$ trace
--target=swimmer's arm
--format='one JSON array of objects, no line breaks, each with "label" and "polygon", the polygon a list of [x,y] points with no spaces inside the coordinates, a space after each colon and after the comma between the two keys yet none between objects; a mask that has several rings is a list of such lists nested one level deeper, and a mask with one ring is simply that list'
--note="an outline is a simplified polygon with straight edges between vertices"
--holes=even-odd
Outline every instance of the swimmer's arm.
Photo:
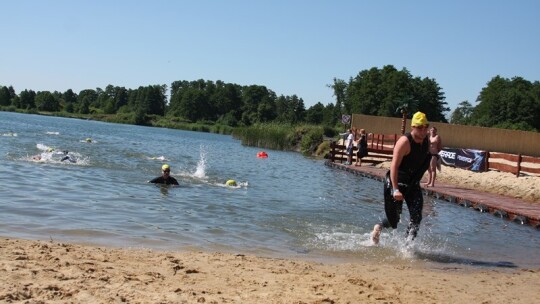
[{"label": "swimmer's arm", "polygon": [[402,136],[397,142],[395,146],[393,151],[393,155],[390,170],[390,177],[393,189],[399,189],[398,182],[399,184],[398,177],[398,170],[404,156],[410,152],[410,146],[408,140],[406,136]]}]

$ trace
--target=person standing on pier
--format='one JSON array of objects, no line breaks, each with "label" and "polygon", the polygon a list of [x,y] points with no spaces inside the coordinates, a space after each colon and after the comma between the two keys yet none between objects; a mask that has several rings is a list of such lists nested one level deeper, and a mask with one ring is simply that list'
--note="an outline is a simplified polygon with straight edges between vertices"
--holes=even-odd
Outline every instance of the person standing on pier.
[{"label": "person standing on pier", "polygon": [[367,156],[368,155],[367,138],[365,129],[360,129],[360,137],[358,141],[358,146],[356,162],[355,161],[355,166],[361,166],[361,164],[362,158]]},{"label": "person standing on pier", "polygon": [[435,179],[436,179],[437,169],[441,170],[440,169],[440,157],[438,153],[442,150],[442,141],[440,137],[437,133],[437,128],[433,126],[430,128],[429,135],[429,144],[430,144],[429,148],[431,156],[430,160],[430,164],[428,170],[429,176],[427,184],[426,182],[426,187],[434,187]]},{"label": "person standing on pier", "polygon": [[420,180],[428,168],[430,162],[431,156],[429,152],[429,141],[427,137],[427,133],[429,126],[425,113],[420,112],[416,112],[413,117],[411,123],[412,130],[408,133],[398,139],[394,148],[390,169],[387,173],[384,182],[384,194],[386,218],[382,222],[375,225],[371,235],[372,242],[378,245],[382,227],[387,228],[391,227],[396,230],[398,221],[399,222],[404,199],[406,203],[411,217],[407,229],[407,237],[412,240],[416,237],[422,217],[423,201],[423,195],[420,186]]},{"label": "person standing on pier", "polygon": [[346,161],[345,165],[352,165],[352,161],[353,153],[354,142],[356,130],[352,129],[349,129],[347,138],[345,142],[346,151],[347,159],[347,163]]}]

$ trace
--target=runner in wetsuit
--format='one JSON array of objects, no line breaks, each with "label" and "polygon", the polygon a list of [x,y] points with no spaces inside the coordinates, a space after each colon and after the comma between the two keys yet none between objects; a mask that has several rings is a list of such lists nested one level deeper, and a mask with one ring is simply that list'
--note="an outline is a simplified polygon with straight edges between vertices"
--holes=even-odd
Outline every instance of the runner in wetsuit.
[{"label": "runner in wetsuit", "polygon": [[403,200],[406,202],[410,215],[410,222],[407,229],[407,236],[413,239],[416,237],[422,217],[423,197],[420,185],[420,180],[428,168],[431,157],[429,153],[429,142],[426,136],[429,125],[424,113],[418,112],[414,114],[411,124],[412,128],[411,133],[407,133],[398,140],[394,148],[392,161],[390,169],[387,173],[384,183],[384,194],[386,219],[381,223],[375,225],[371,236],[373,243],[378,244],[382,227],[396,229],[401,215]]},{"label": "runner in wetsuit", "polygon": [[151,183],[159,184],[172,185],[179,185],[178,181],[174,178],[170,176],[170,167],[167,163],[162,166],[162,176],[157,177],[149,181]]}]

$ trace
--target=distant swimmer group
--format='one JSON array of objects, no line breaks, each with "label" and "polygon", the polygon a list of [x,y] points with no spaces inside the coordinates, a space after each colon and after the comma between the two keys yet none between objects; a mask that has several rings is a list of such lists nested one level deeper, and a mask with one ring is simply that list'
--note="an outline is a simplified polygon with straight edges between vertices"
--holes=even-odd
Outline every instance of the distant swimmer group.
[{"label": "distant swimmer group", "polygon": [[173,177],[170,176],[170,166],[167,164],[163,164],[161,168],[162,171],[162,175],[155,178],[149,181],[149,183],[159,184],[172,185],[179,185],[178,181]]}]

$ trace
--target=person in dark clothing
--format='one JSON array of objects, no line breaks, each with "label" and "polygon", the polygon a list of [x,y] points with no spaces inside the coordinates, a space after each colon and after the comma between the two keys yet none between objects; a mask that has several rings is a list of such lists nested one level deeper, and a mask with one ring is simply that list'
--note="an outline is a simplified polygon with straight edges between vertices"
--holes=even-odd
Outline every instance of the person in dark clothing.
[{"label": "person in dark clothing", "polygon": [[361,166],[361,164],[362,158],[367,156],[368,155],[367,138],[365,129],[361,129],[360,132],[360,138],[358,142],[357,158],[356,159],[355,166]]},{"label": "person in dark clothing", "polygon": [[179,185],[178,181],[174,178],[170,176],[170,167],[167,163],[162,166],[162,176],[157,177],[149,181],[151,183],[159,184],[172,185]]},{"label": "person in dark clothing", "polygon": [[410,133],[407,133],[398,140],[394,148],[392,161],[390,169],[387,173],[384,183],[384,194],[386,219],[381,223],[375,225],[371,236],[373,243],[378,244],[381,231],[383,227],[396,229],[399,222],[404,199],[406,203],[411,217],[407,230],[407,237],[413,239],[416,237],[422,217],[423,201],[422,191],[420,187],[420,180],[428,168],[430,162],[431,156],[429,152],[429,141],[427,135],[429,125],[425,114],[420,111],[414,114],[411,124],[412,129]]}]

